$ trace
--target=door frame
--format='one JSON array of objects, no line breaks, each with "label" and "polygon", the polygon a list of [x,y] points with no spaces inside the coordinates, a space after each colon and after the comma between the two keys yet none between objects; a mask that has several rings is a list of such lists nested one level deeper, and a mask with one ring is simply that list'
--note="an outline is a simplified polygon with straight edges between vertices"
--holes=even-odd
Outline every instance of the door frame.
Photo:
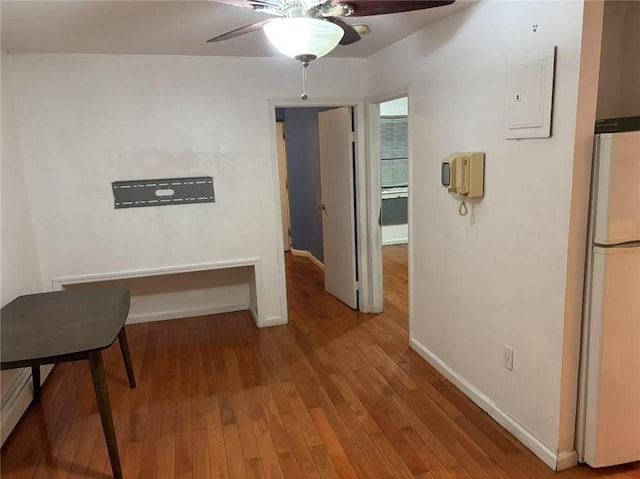
[{"label": "door frame", "polygon": [[[371,291],[371,312],[382,312],[384,307],[383,269],[382,248],[382,233],[379,221],[381,213],[381,190],[380,127],[380,104],[403,97],[409,98],[409,91],[406,89],[381,96],[370,98],[366,100],[368,133],[367,142],[367,151],[369,158],[369,168],[367,178],[367,198],[368,210],[371,215],[368,226],[370,255],[369,274],[369,279]],[[409,325],[411,330],[411,299],[413,295],[413,272],[412,233],[412,196],[409,190],[408,201],[408,269]],[[410,141],[412,128],[411,113],[411,106],[409,101],[408,110],[408,182],[410,190],[412,182],[412,160],[413,154]]]},{"label": "door frame", "polygon": [[[284,135],[284,122],[280,121],[276,121],[276,143],[278,151],[278,157],[279,173],[281,192],[280,198],[281,202],[281,208],[283,208],[282,226],[283,230],[283,247],[285,251],[290,251],[291,245],[291,232],[290,209],[290,200],[288,188],[288,171],[286,151],[286,141]],[[280,134],[278,124],[282,124],[282,137]],[[282,149],[282,156],[280,156],[280,149]],[[284,195],[282,189],[284,184]],[[284,221],[286,218],[286,224]]]},{"label": "door frame", "polygon": [[307,107],[352,107],[354,112],[355,150],[355,186],[356,216],[355,220],[357,248],[356,253],[356,260],[359,273],[359,294],[360,298],[359,311],[364,312],[374,312],[372,300],[373,292],[370,266],[373,261],[372,255],[376,251],[371,249],[371,212],[369,199],[371,195],[368,190],[370,186],[371,164],[367,160],[367,118],[364,98],[339,97],[324,98],[314,98],[304,101],[298,98],[276,98],[267,100],[267,107],[271,153],[272,180],[274,195],[273,199],[276,218],[276,252],[281,290],[282,325],[288,323],[287,293],[283,235],[281,226],[282,217],[280,181],[276,139],[276,108]]}]

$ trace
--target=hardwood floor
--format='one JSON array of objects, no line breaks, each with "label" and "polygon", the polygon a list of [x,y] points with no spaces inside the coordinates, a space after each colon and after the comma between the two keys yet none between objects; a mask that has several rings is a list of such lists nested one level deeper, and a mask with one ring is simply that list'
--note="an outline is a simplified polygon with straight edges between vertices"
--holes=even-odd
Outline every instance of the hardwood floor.
[{"label": "hardwood floor", "polygon": [[[385,265],[386,313],[378,315],[365,315],[352,311],[322,291],[322,273],[305,258],[287,257],[290,325],[258,330],[246,312],[127,326],[138,389],[128,390],[125,370],[116,344],[104,353],[124,478],[410,478],[431,479],[584,478],[607,477],[621,479],[640,478],[640,464],[597,471],[584,466],[560,473],[554,473],[443,378],[408,347],[406,246],[384,248]],[[42,391],[42,404],[31,407],[2,449],[2,478],[90,478],[112,476],[86,361],[57,365]]]}]

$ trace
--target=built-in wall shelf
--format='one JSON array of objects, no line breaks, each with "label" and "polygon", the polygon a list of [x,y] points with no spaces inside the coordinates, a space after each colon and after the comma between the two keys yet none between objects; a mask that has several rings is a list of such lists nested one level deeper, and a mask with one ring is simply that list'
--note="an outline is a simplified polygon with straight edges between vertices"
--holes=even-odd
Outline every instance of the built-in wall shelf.
[{"label": "built-in wall shelf", "polygon": [[247,266],[254,266],[260,262],[260,257],[235,260],[226,260],[217,262],[201,263],[188,265],[172,266],[115,272],[59,277],[52,279],[53,290],[61,290],[68,285],[101,281],[144,277],[168,274],[185,273],[209,270],[231,268]]},{"label": "built-in wall shelf", "polygon": [[96,287],[125,286],[131,290],[131,307],[127,324],[197,316],[244,310],[250,311],[258,327],[265,326],[259,316],[260,306],[260,294],[256,284],[257,278],[261,278],[261,258],[252,257],[233,260],[132,270],[58,277],[52,279],[52,290],[78,289]]}]

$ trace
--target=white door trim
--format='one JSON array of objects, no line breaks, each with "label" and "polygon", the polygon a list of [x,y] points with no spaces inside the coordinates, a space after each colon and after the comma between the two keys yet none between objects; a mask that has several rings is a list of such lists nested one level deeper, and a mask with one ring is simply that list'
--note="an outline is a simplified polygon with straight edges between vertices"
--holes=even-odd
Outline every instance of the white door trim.
[{"label": "white door trim", "polygon": [[276,140],[278,151],[278,157],[281,193],[280,197],[283,216],[282,229],[283,227],[283,242],[285,251],[289,251],[291,247],[291,238],[290,234],[291,230],[289,198],[288,183],[287,158],[286,153],[286,144],[284,128],[284,122],[276,121]]},{"label": "white door trim", "polygon": [[[384,308],[383,274],[382,255],[382,235],[379,221],[381,212],[380,143],[380,103],[397,99],[403,97],[410,97],[407,89],[386,95],[367,99],[367,116],[368,134],[367,149],[369,168],[367,176],[367,194],[366,201],[370,215],[368,219],[368,248],[370,252],[370,262],[369,267],[370,275],[368,279],[371,290],[371,312],[382,312]],[[412,197],[409,193],[408,204],[409,230],[408,261],[409,295],[409,324],[411,330],[411,300],[413,296],[412,265],[412,230],[411,225]],[[412,170],[412,157],[411,144],[409,140],[409,184],[411,184]],[[409,119],[409,132],[412,127],[412,123]],[[411,113],[409,104],[409,118]]]},{"label": "white door trim", "polygon": [[360,312],[374,312],[372,300],[373,289],[371,283],[371,267],[372,261],[369,237],[371,236],[370,223],[369,178],[372,165],[368,164],[366,151],[367,147],[366,134],[365,102],[363,98],[336,97],[334,98],[311,98],[306,101],[294,98],[276,98],[267,100],[267,109],[271,150],[272,179],[277,230],[276,241],[277,257],[281,290],[281,305],[283,324],[288,322],[285,266],[284,261],[284,241],[282,235],[282,209],[280,203],[280,185],[277,153],[275,108],[300,107],[336,107],[349,106],[354,108],[355,124],[356,158],[355,185],[356,207],[356,232],[357,248],[356,259],[359,273],[360,291]]},{"label": "white door trim", "polygon": [[381,201],[380,144],[380,107],[378,102],[373,101],[367,103],[368,149],[368,154],[370,169],[368,176],[367,200],[369,204],[370,217],[368,218],[369,224],[369,236],[368,240],[371,253],[370,275],[371,289],[372,312],[378,313],[384,310],[383,268],[382,259],[382,235],[380,223],[381,215]]}]

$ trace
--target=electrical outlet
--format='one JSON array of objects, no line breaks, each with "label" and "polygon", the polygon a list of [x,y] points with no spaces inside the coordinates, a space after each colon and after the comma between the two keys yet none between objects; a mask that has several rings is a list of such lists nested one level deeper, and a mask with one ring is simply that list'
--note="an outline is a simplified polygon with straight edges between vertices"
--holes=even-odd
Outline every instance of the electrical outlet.
[{"label": "electrical outlet", "polygon": [[510,371],[513,371],[513,357],[514,353],[513,349],[505,345],[503,348],[503,366]]}]

